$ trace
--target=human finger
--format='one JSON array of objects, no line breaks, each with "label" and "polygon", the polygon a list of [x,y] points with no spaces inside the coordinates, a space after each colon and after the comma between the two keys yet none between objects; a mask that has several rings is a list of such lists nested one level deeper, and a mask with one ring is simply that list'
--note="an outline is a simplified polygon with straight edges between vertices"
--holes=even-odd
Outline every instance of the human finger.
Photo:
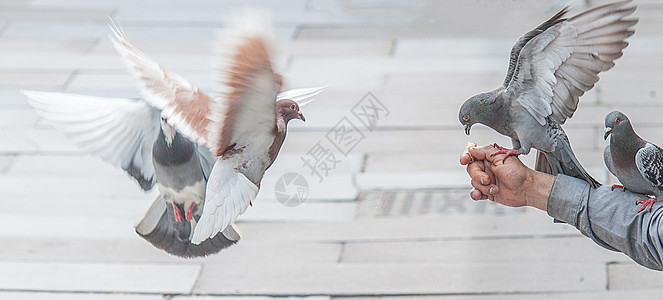
[{"label": "human finger", "polygon": [[490,190],[491,185],[486,185],[482,184],[477,180],[473,179],[472,181],[471,179],[471,186],[475,189],[479,191],[484,194],[484,195],[489,196]]},{"label": "human finger", "polygon": [[468,151],[471,156],[472,157],[476,160],[484,160],[488,158],[493,153],[497,151],[498,150],[489,145],[485,145],[487,146],[476,147],[472,147],[468,148]]},{"label": "human finger", "polygon": [[475,161],[475,160],[471,155],[468,150],[463,151],[463,152],[460,157],[460,164],[463,165],[467,165]]},{"label": "human finger", "polygon": [[470,192],[470,197],[475,201],[488,199],[488,197],[480,191],[476,189],[472,189]]},{"label": "human finger", "polygon": [[470,176],[473,180],[477,180],[479,182],[483,185],[485,185],[490,184],[492,176],[485,172],[485,170],[484,163],[479,162],[475,162],[467,166],[467,171]]}]

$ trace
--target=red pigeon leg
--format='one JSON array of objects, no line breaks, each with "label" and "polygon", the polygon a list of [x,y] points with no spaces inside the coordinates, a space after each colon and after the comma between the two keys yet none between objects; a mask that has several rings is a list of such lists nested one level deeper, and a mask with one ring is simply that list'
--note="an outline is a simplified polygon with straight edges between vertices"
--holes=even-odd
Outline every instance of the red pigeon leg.
[{"label": "red pigeon leg", "polygon": [[613,191],[616,189],[623,189],[621,190],[626,191],[625,187],[622,185],[613,184],[611,188],[612,192]]},{"label": "red pigeon leg", "polygon": [[191,204],[187,210],[185,214],[185,217],[186,221],[190,222],[193,218],[195,207],[198,205],[195,203],[191,203]]},{"label": "red pigeon leg", "polygon": [[504,163],[507,158],[511,156],[517,157],[518,156],[522,153],[519,152],[519,150],[515,150],[503,148],[503,149],[500,150],[490,155],[492,157],[496,155],[502,154],[506,154],[502,162]]},{"label": "red pigeon leg", "polygon": [[642,205],[639,210],[638,213],[643,211],[647,206],[649,206],[649,210],[650,212],[653,207],[653,204],[659,200],[656,198],[650,198],[646,200],[642,199],[638,199],[636,202],[636,204],[642,204]]},{"label": "red pigeon leg", "polygon": [[172,202],[172,204],[174,212],[174,216],[177,222],[182,222],[182,216],[181,212],[177,206],[175,202]]}]

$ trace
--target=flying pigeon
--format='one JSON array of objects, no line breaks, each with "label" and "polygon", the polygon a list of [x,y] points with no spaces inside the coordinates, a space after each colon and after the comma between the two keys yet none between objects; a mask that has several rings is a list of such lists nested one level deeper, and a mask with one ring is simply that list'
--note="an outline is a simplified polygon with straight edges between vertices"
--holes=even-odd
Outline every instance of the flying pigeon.
[{"label": "flying pigeon", "polygon": [[[194,257],[212,254],[236,243],[241,238],[233,221],[256,196],[262,172],[269,166],[257,166],[273,162],[285,137],[285,126],[291,118],[305,119],[298,108],[311,101],[323,88],[298,89],[267,95],[262,88],[266,82],[255,73],[270,62],[251,55],[230,56],[229,66],[237,67],[221,85],[233,98],[226,97],[212,100],[190,84],[174,74],[163,71],[161,78],[142,77],[143,83],[152,85],[153,94],[162,93],[161,102],[143,99],[108,98],[80,95],[24,91],[30,103],[43,118],[52,121],[54,127],[71,137],[78,145],[113,165],[124,169],[146,191],[158,186],[159,196],[135,226],[136,232],[155,246],[177,256]],[[182,133],[179,127],[187,125],[192,119],[225,128],[209,127],[221,135],[217,140],[227,139],[231,144],[223,149],[211,147]],[[114,41],[119,50],[127,50],[126,55],[141,59],[141,66],[161,68],[132,46],[118,27],[112,26],[116,35]],[[258,37],[250,36],[248,31],[239,31],[237,42],[265,42]],[[267,122],[269,109],[271,113],[272,127],[264,132],[266,126],[253,128],[251,122]],[[271,135],[273,142],[262,150],[268,158],[255,158],[246,155],[259,155],[266,142],[259,139]],[[230,45],[237,52],[248,46],[259,46],[243,43]],[[195,241],[193,237],[200,223],[204,225]],[[179,117],[179,123],[168,121]],[[176,78],[171,82],[159,82]],[[205,104],[201,99],[209,99]]]},{"label": "flying pigeon", "polygon": [[[298,103],[291,98],[277,100],[282,84],[282,77],[273,71],[271,60],[272,41],[268,16],[257,10],[247,10],[244,14],[237,14],[223,36],[223,40],[216,46],[216,68],[218,88],[216,97],[210,97],[184,78],[166,70],[134,46],[118,26],[111,25],[114,35],[111,39],[115,48],[139,84],[141,94],[149,105],[161,111],[161,118],[185,137],[207,148],[217,157],[207,180],[205,202],[190,239],[192,243],[199,244],[223,231],[245,211],[257,195],[263,175],[275,160],[285,139],[288,122],[293,119],[305,120]],[[184,210],[191,210],[190,206]]]},{"label": "flying pigeon", "polygon": [[619,111],[614,111],[605,116],[605,125],[604,140],[610,136],[610,141],[604,150],[604,162],[611,173],[617,177],[622,184],[620,187],[636,193],[656,196],[653,198],[637,200],[636,204],[642,204],[638,212],[643,211],[647,206],[651,212],[653,205],[663,194],[663,149],[641,138],[636,134],[628,117]]},{"label": "flying pigeon", "polygon": [[594,86],[599,79],[598,74],[613,67],[616,59],[622,56],[622,50],[629,44],[624,40],[635,32],[631,29],[639,20],[626,18],[637,9],[628,1],[622,1],[593,8],[570,18],[564,18],[567,7],[533,30],[520,37],[511,50],[509,68],[503,85],[492,91],[476,95],[464,102],[459,111],[459,119],[469,136],[472,124],[481,123],[512,139],[513,150],[502,148],[497,154],[515,155],[528,154],[532,147],[538,150],[536,170],[554,174],[561,173],[584,179],[595,187],[601,185],[585,171],[573,153],[568,138],[561,126],[567,119],[572,117],[577,107],[579,97]]}]

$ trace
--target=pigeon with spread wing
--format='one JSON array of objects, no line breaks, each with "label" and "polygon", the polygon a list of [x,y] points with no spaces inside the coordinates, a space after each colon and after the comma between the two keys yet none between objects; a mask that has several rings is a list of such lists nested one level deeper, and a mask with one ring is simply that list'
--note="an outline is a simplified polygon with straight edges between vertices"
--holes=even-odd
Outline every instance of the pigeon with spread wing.
[{"label": "pigeon with spread wing", "polygon": [[573,152],[569,141],[561,126],[567,119],[572,117],[577,107],[579,98],[599,80],[598,74],[613,67],[616,59],[622,56],[622,51],[628,44],[625,40],[634,33],[632,27],[639,21],[635,18],[626,18],[636,10],[629,0],[604,5],[583,12],[570,18],[563,18],[568,9],[564,9],[542,24],[518,39],[511,51],[509,68],[503,85],[492,91],[476,95],[464,102],[459,111],[459,119],[468,135],[473,124],[481,123],[512,139],[513,150],[502,148],[498,153],[509,155],[528,154],[531,148],[539,150],[535,169],[552,174],[561,173],[584,179],[595,187],[600,185],[581,165]]},{"label": "pigeon with spread wing", "polygon": [[[210,150],[217,157],[208,179],[205,191],[205,202],[190,239],[192,243],[199,244],[223,231],[243,213],[256,197],[263,175],[275,160],[285,139],[288,122],[293,119],[305,120],[298,103],[291,99],[276,100],[282,85],[282,77],[274,72],[271,60],[272,40],[267,16],[256,11],[247,11],[243,14],[236,16],[216,47],[216,67],[218,88],[216,97],[209,96],[184,78],[166,70],[134,46],[118,26],[113,26],[113,45],[137,81],[145,101],[160,111],[165,122],[186,137]],[[191,204],[185,203],[185,210],[191,210]]]},{"label": "pigeon with spread wing", "polygon": [[288,120],[305,119],[299,108],[321,92],[322,88],[296,89],[280,93],[281,77],[272,70],[268,28],[263,19],[255,19],[253,15],[244,15],[229,28],[223,45],[219,45],[218,61],[219,85],[218,97],[212,98],[181,77],[164,69],[131,44],[118,26],[111,23],[113,44],[139,82],[144,99],[107,98],[70,94],[24,91],[30,103],[42,117],[51,121],[57,129],[65,133],[85,149],[127,172],[147,191],[157,185],[160,195],[135,226],[137,233],[157,247],[177,256],[192,257],[210,255],[235,243],[241,238],[233,222],[245,211],[257,194],[262,176],[276,158],[285,138]]}]

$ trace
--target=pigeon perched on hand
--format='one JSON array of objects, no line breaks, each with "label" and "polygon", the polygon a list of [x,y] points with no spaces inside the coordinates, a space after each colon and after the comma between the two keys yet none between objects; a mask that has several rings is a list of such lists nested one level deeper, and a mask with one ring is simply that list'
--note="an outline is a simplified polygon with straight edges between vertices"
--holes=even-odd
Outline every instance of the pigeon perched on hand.
[{"label": "pigeon perched on hand", "polygon": [[[80,95],[24,91],[30,103],[42,117],[51,121],[57,129],[68,135],[83,148],[125,171],[134,178],[145,192],[157,185],[159,196],[135,226],[136,232],[155,246],[171,254],[184,257],[194,257],[212,254],[236,243],[240,237],[234,222],[255,197],[263,173],[275,159],[284,140],[287,122],[294,118],[305,120],[298,107],[311,101],[323,88],[289,90],[278,94],[281,78],[272,72],[264,37],[246,28],[251,22],[233,28],[232,42],[225,49],[238,55],[220,57],[226,60],[227,69],[220,70],[227,76],[220,84],[224,92],[217,100],[212,100],[187,81],[172,73],[167,72],[130,44],[119,28],[113,24],[115,45],[129,64],[137,68],[146,99],[106,98]],[[278,87],[271,81],[278,77]],[[184,136],[181,127],[190,134]],[[221,146],[223,140],[228,146]]]},{"label": "pigeon perched on hand", "polygon": [[536,169],[554,175],[560,173],[584,179],[595,187],[600,185],[581,165],[574,154],[566,134],[561,127],[568,118],[572,117],[577,107],[579,97],[594,86],[599,79],[598,74],[614,66],[614,60],[622,56],[622,50],[629,44],[624,40],[635,32],[631,29],[639,20],[625,18],[634,12],[635,8],[629,1],[622,1],[593,8],[568,19],[564,18],[568,8],[564,9],[542,24],[519,39],[511,50],[509,68],[503,85],[492,91],[475,95],[463,103],[459,113],[459,119],[468,135],[473,124],[481,123],[512,139],[513,150],[501,148],[500,154],[513,155],[528,154],[532,147],[538,150]]},{"label": "pigeon perched on hand", "polygon": [[619,111],[614,111],[605,116],[605,126],[604,139],[610,138],[610,143],[604,148],[604,162],[611,173],[618,178],[622,185],[620,187],[636,193],[656,196],[653,198],[637,200],[636,204],[642,204],[639,213],[648,207],[651,212],[653,205],[663,194],[663,149],[643,139],[636,134],[628,117]]}]

